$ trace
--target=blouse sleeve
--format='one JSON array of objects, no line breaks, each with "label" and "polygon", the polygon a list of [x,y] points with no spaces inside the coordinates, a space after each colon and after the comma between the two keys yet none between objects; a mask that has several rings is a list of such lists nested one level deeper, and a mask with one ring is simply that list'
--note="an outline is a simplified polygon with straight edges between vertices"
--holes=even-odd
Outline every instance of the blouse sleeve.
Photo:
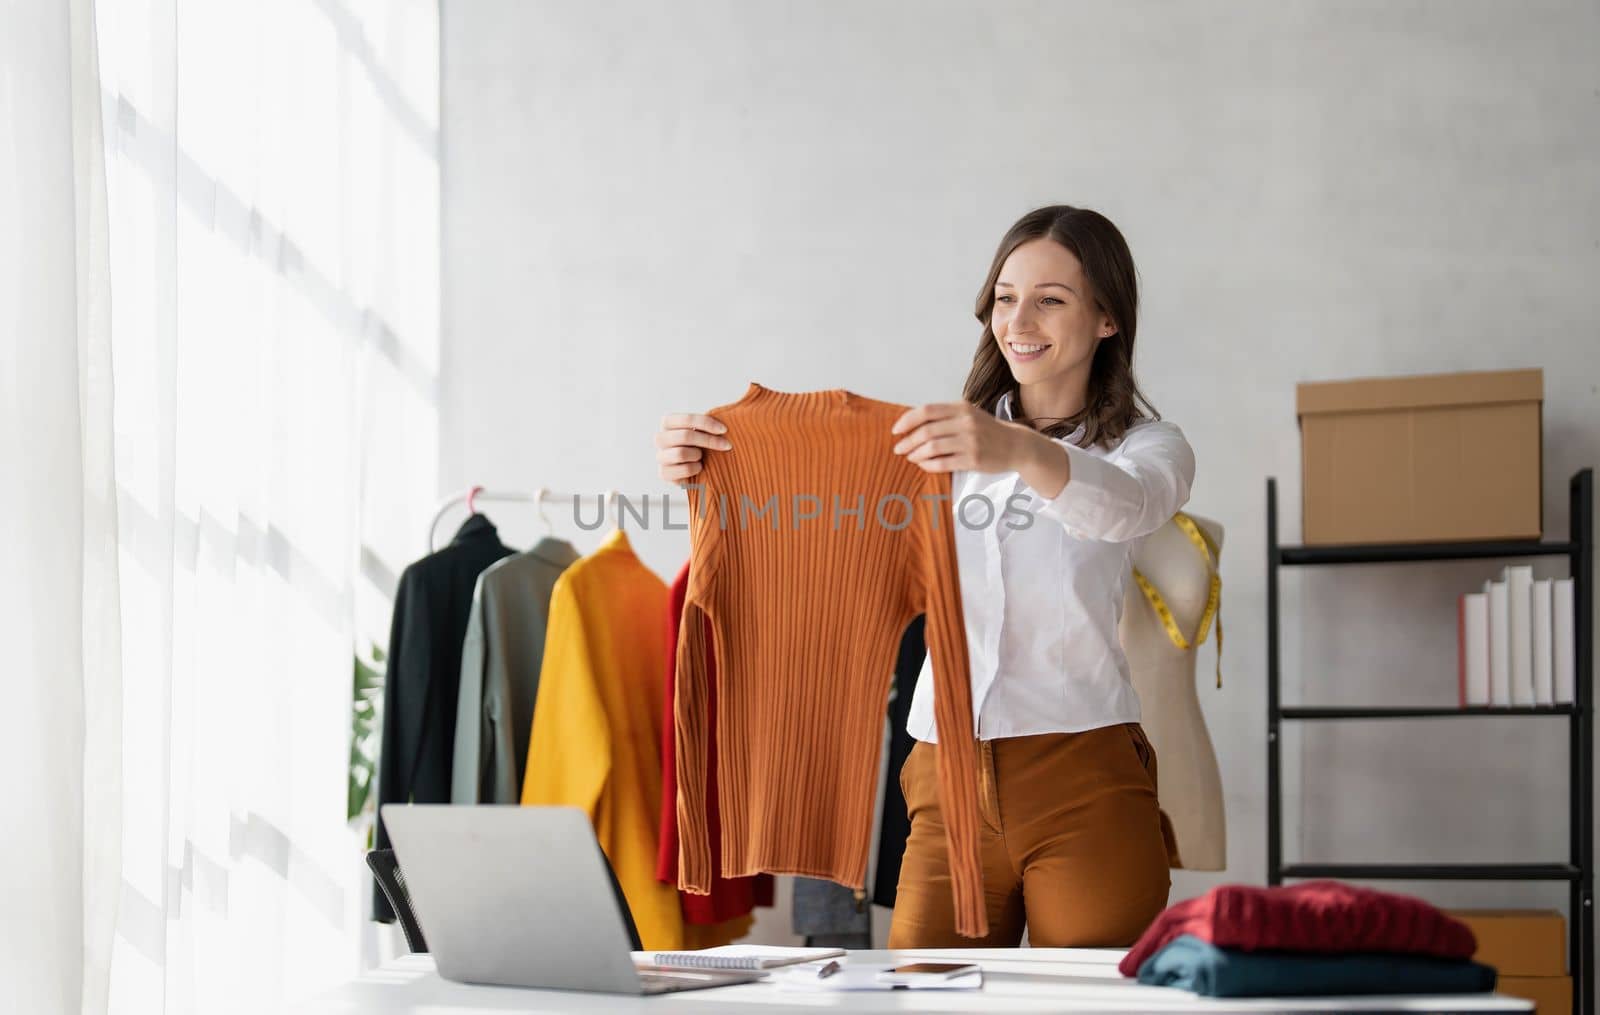
[{"label": "blouse sleeve", "polygon": [[1163,526],[1188,501],[1195,473],[1194,453],[1179,426],[1166,421],[1154,421],[1130,429],[1119,446],[1108,456],[1103,458],[1067,442],[1060,442],[1070,461],[1070,478],[1058,495],[1041,506],[1039,512],[1065,526],[1073,535],[1119,543],[1139,538]]}]

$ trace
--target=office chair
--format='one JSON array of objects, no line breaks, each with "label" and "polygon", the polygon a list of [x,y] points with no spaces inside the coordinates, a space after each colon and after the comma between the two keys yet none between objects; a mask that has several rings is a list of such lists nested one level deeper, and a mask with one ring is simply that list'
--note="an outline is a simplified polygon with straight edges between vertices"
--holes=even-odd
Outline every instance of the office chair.
[{"label": "office chair", "polygon": [[616,902],[623,918],[629,936],[631,951],[643,951],[643,945],[628,902],[607,856],[597,843],[602,862],[606,870]]},{"label": "office chair", "polygon": [[396,915],[410,951],[414,953],[426,953],[428,949],[420,924],[416,918],[406,886],[403,874],[392,849],[373,849],[366,854],[366,861],[385,897]]},{"label": "office chair", "polygon": [[[392,849],[375,850],[366,853],[366,861],[383,893],[394,911],[411,953],[427,953],[427,947],[421,926],[415,915],[402,873]],[[643,945],[630,908],[614,871],[603,851],[599,851],[616,901],[623,918],[632,951],[643,951]]]}]

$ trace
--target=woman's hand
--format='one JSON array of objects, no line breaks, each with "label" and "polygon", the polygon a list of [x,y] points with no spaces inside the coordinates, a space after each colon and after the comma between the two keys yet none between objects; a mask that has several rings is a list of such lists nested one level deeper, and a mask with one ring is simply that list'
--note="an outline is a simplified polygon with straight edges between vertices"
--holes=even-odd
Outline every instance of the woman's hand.
[{"label": "woman's hand", "polygon": [[731,442],[723,435],[727,429],[724,424],[709,415],[694,413],[664,415],[659,432],[655,436],[660,477],[681,486],[702,470],[704,449],[719,450],[731,450]]},{"label": "woman's hand", "polygon": [[1028,438],[1040,435],[1019,424],[1005,422],[967,402],[925,404],[908,410],[893,424],[892,433],[905,435],[892,449],[928,472],[946,472],[956,470],[984,472],[1016,471],[1023,461],[1029,446]]},{"label": "woman's hand", "polygon": [[965,401],[922,405],[906,411],[892,427],[892,433],[905,435],[892,449],[928,472],[969,471],[989,473],[1017,471],[1025,483],[1047,501],[1054,499],[1071,479],[1070,461],[1054,440],[1022,424],[1001,420]]}]

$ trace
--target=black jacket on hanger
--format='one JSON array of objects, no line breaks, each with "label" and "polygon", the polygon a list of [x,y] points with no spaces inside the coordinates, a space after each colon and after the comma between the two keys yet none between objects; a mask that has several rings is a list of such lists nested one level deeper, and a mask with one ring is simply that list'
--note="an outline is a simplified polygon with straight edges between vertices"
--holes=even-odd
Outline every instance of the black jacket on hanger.
[{"label": "black jacket on hanger", "polygon": [[[384,692],[382,741],[379,754],[378,803],[450,803],[455,728],[463,644],[477,577],[492,564],[514,552],[500,541],[495,526],[483,514],[473,514],[463,523],[448,546],[409,565],[400,577],[394,605]],[[392,923],[395,915],[380,890],[374,890],[374,919]],[[390,848],[387,832],[380,819],[376,827],[375,848]]]}]

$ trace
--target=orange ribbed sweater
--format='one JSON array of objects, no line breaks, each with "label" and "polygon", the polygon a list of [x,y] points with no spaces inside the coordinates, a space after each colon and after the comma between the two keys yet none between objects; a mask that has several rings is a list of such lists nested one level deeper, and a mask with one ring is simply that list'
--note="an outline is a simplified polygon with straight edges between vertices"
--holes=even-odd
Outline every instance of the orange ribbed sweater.
[{"label": "orange ribbed sweater", "polygon": [[[987,933],[978,845],[976,756],[968,660],[956,563],[949,473],[927,473],[893,452],[892,424],[908,407],[863,397],[842,389],[787,394],[752,383],[739,401],[710,411],[728,427],[732,450],[710,452],[689,490],[691,558],[677,653],[676,718],[681,889],[704,895],[712,879],[705,793],[718,792],[723,877],[786,873],[825,878],[859,889],[865,885],[885,710],[899,642],[911,619],[923,612],[934,677],[939,781],[958,931],[970,937]],[[707,668],[716,674],[717,730],[709,730],[705,713]],[[718,786],[705,785],[706,743],[716,735]]]}]

